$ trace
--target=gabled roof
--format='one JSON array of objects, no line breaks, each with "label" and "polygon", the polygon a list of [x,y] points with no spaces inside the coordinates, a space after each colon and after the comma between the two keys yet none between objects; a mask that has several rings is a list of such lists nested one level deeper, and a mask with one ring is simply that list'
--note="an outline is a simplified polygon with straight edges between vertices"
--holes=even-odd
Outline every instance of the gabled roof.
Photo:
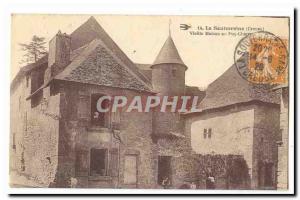
[{"label": "gabled roof", "polygon": [[203,110],[204,110],[222,107],[239,103],[252,101],[257,100],[262,102],[280,104],[280,94],[276,91],[274,92],[271,85],[260,85],[251,83],[241,77],[236,69],[235,65],[233,65],[217,79],[209,85],[206,91],[206,95],[202,102],[201,101],[198,107]]},{"label": "gabled roof", "polygon": [[163,46],[160,51],[153,64],[153,65],[169,63],[185,65],[180,56],[173,40],[171,36],[172,35],[169,35]]},{"label": "gabled roof", "polygon": [[116,56],[129,68],[135,73],[136,73],[138,77],[148,85],[151,86],[151,82],[141,73],[135,65],[119,47],[99,24],[94,17],[90,17],[86,22],[79,27],[70,35],[71,37],[71,47],[73,50],[78,48],[89,43],[93,40],[96,39],[100,39],[112,53]]},{"label": "gabled roof", "polygon": [[150,87],[143,82],[136,73],[135,73],[119,58],[99,39],[95,39],[87,45],[81,48],[80,53],[74,57],[73,61],[60,73],[53,78],[55,79],[69,81],[92,84],[113,87],[136,90],[141,91],[152,92],[152,87]]}]

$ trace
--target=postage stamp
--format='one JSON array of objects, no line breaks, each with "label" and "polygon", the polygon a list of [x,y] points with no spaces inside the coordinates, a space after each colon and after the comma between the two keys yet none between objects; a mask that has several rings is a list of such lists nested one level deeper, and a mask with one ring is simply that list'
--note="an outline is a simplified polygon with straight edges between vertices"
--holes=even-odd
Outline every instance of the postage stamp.
[{"label": "postage stamp", "polygon": [[288,59],[287,40],[281,38],[277,36],[272,33],[264,31],[260,31],[248,35],[243,38],[238,44],[235,49],[234,58],[234,62],[237,69],[239,73],[242,77],[250,82],[258,84],[282,84],[287,82],[287,73]]}]

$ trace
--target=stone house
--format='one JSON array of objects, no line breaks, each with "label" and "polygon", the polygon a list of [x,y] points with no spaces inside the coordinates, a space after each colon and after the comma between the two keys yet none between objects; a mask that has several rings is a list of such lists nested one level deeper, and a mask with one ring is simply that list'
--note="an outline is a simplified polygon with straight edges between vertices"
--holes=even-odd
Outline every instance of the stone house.
[{"label": "stone house", "polygon": [[[185,72],[187,68],[181,59],[171,37],[166,41],[153,65],[136,64],[131,61],[114,42],[93,17],[69,35],[58,32],[49,43],[49,53],[37,62],[22,68],[11,84],[11,133],[10,166],[11,172],[26,177],[38,186],[43,187],[85,187],[140,188],[158,188],[163,178],[168,177],[174,187],[178,187],[186,176],[188,167],[183,166],[183,154],[187,154],[191,150],[188,144],[190,139],[183,134],[183,124],[180,120],[179,114],[168,113],[161,115],[155,111],[146,112],[135,112],[97,113],[95,104],[97,99],[103,95],[123,95],[129,98],[136,96],[147,96],[155,94],[181,95],[188,94],[203,96],[203,92],[194,87],[185,86]],[[12,122],[18,122],[17,126]]]},{"label": "stone house", "polygon": [[[214,174],[217,188],[272,188],[276,182],[277,156],[276,135],[279,130],[279,96],[267,88],[256,88],[240,77],[233,66],[207,88],[206,93],[195,87],[185,85],[185,72],[188,68],[181,59],[171,35],[166,40],[153,64],[141,64],[133,63],[104,30],[93,17],[92,17],[69,35],[59,32],[49,41],[49,53],[35,63],[23,67],[11,83],[11,106],[10,163],[11,185],[42,187],[155,188],[161,188],[162,180],[168,177],[171,188],[179,188],[183,183],[196,182],[200,188],[204,187],[206,178],[202,171],[211,167],[204,164],[212,160],[241,163],[247,167],[246,172],[247,176],[241,182],[228,181],[229,171],[225,169],[227,176]],[[151,95],[164,96],[198,96],[201,101],[199,105],[201,112],[183,114],[167,112],[163,113],[153,109],[148,112],[117,112],[99,113],[96,109],[97,99],[104,95],[114,96],[123,95],[130,99],[136,96],[146,97]],[[18,177],[25,177],[25,181],[18,181]]]},{"label": "stone house", "polygon": [[[215,179],[217,188],[228,188],[238,189],[242,188],[263,189],[275,189],[277,181],[277,144],[279,132],[280,98],[278,92],[271,91],[271,86],[265,86],[255,85],[243,79],[238,73],[234,65],[208,86],[205,97],[198,106],[202,111],[195,113],[185,113],[185,134],[191,135],[191,144],[194,151],[202,157],[207,157],[206,162],[209,158],[212,166],[207,166],[209,171],[202,171],[202,173],[211,173]],[[221,167],[226,168],[226,157],[239,156],[235,166],[230,166],[237,168],[241,174],[235,174],[236,177],[229,178],[228,170],[213,170],[217,162],[221,162]]]}]

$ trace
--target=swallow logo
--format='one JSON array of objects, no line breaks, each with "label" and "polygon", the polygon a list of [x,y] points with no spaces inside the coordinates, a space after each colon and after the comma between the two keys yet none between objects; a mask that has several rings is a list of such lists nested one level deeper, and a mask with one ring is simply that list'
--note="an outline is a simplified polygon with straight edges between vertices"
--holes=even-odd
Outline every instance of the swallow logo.
[{"label": "swallow logo", "polygon": [[183,30],[187,30],[192,27],[190,26],[192,25],[184,24],[180,24],[180,29]]}]

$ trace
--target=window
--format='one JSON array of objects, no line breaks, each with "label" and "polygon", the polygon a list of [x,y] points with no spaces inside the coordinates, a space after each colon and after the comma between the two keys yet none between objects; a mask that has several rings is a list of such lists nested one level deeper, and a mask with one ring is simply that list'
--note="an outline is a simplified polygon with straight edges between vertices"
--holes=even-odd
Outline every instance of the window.
[{"label": "window", "polygon": [[212,129],[210,127],[208,130],[208,137],[210,140],[212,133]]},{"label": "window", "polygon": [[174,66],[172,69],[172,76],[175,77],[176,77],[177,70]]},{"label": "window", "polygon": [[137,182],[137,155],[126,155],[125,157],[125,161],[124,178],[124,183],[127,184],[136,184]]},{"label": "window", "polygon": [[96,175],[101,176],[107,176],[107,167],[108,153],[107,149],[97,149],[93,148],[91,149],[90,158],[90,175],[92,176]]},{"label": "window", "polygon": [[206,138],[211,139],[212,133],[212,129],[211,128],[207,129],[205,127],[203,135],[204,139],[208,139]]},{"label": "window", "polygon": [[25,159],[24,156],[25,158],[24,153],[24,149],[21,154],[21,171],[25,171]]},{"label": "window", "polygon": [[89,118],[89,110],[87,109],[89,106],[89,96],[81,95],[80,95],[79,99],[78,114],[80,118]]},{"label": "window", "polygon": [[[109,112],[99,112],[97,109],[97,102],[100,97],[105,95],[99,94],[92,94],[91,97],[91,124],[95,126],[100,126],[104,127],[108,126],[109,118]],[[109,100],[104,100],[103,102],[102,100],[102,105],[101,105],[103,109],[108,108],[109,106]]]},{"label": "window", "polygon": [[205,140],[207,136],[207,129],[204,129],[204,131],[203,136]]}]

